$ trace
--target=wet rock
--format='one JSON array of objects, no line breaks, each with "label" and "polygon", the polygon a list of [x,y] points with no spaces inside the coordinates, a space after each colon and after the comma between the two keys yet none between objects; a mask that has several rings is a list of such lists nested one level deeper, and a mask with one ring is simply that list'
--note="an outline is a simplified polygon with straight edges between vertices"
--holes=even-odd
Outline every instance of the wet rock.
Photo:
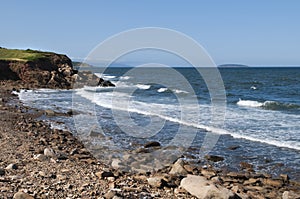
[{"label": "wet rock", "polygon": [[44,111],[47,116],[55,116],[56,113],[52,110],[46,110]]},{"label": "wet rock", "polygon": [[174,175],[186,175],[188,173],[184,168],[184,163],[182,159],[178,159],[173,165],[171,171],[170,170],[169,174]]},{"label": "wet rock", "polygon": [[253,171],[253,165],[249,163],[245,162],[240,162],[240,166],[242,170],[243,169],[250,171]]},{"label": "wet rock", "polygon": [[214,155],[206,155],[205,157],[208,161],[217,162],[222,161],[225,159],[223,157]]},{"label": "wet rock", "polygon": [[14,170],[18,169],[18,166],[16,164],[12,163],[13,164],[9,164],[6,168],[6,170]]},{"label": "wet rock", "polygon": [[158,142],[156,141],[152,141],[147,143],[143,146],[146,148],[155,147],[159,147],[162,145]]},{"label": "wet rock", "polygon": [[22,192],[16,192],[18,193],[14,194],[13,199],[34,199],[34,197],[26,193]]},{"label": "wet rock", "polygon": [[6,175],[5,174],[5,170],[1,168],[0,169],[0,176]]},{"label": "wet rock", "polygon": [[234,146],[229,146],[228,149],[231,150],[235,150],[239,148],[240,148],[240,146],[236,146],[232,145]]},{"label": "wet rock", "polygon": [[206,179],[205,177],[192,175],[188,175],[186,178],[182,179],[180,186],[182,187],[188,192],[192,195],[195,196],[200,199],[213,198],[223,199],[227,199],[236,197],[236,195],[232,192],[224,187],[218,186],[207,180]]}]

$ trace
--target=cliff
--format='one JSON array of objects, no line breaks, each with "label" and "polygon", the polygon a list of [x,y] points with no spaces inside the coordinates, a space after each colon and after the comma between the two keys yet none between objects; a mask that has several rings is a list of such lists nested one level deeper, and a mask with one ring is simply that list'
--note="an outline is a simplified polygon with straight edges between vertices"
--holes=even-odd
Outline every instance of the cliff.
[{"label": "cliff", "polygon": [[[65,55],[50,52],[46,52],[31,50],[20,50],[0,48],[0,80],[5,81],[12,81],[21,87],[36,88],[56,88],[69,89],[76,85],[76,87],[81,87],[84,85],[90,85],[94,86],[98,84],[98,82],[107,82],[104,80],[99,78],[93,74],[89,72],[82,72],[78,73],[78,71],[73,69],[72,60]],[[107,83],[102,85],[108,85]]]}]

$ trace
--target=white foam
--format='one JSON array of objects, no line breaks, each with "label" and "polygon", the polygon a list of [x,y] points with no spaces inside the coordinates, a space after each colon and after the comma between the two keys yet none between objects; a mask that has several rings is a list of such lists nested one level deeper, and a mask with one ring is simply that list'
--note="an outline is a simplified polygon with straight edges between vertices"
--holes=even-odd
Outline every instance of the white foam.
[{"label": "white foam", "polygon": [[120,80],[127,80],[131,78],[130,76],[122,76],[121,75]]},{"label": "white foam", "polygon": [[96,76],[100,78],[107,79],[115,79],[116,77],[117,76],[102,73],[95,73]]},{"label": "white foam", "polygon": [[156,91],[160,93],[167,91],[169,89],[167,88],[160,88]]},{"label": "white foam", "polygon": [[265,104],[257,101],[247,100],[238,99],[240,100],[237,102],[237,105],[241,106],[252,107],[260,107],[264,105]]},{"label": "white foam", "polygon": [[150,88],[152,86],[150,85],[137,84],[137,86],[139,89],[146,90]]},{"label": "white foam", "polygon": [[183,90],[175,89],[171,90],[178,94],[183,93],[187,94],[188,92]]},{"label": "white foam", "polygon": [[257,90],[257,87],[253,86],[251,86],[250,89],[255,90]]}]

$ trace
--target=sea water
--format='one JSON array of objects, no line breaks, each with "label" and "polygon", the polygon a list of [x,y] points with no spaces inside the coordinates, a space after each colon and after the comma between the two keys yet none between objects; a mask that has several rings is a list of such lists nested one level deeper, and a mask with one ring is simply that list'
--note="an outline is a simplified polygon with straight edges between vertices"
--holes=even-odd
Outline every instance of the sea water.
[{"label": "sea water", "polygon": [[[169,144],[180,130],[184,134],[195,132],[193,139],[187,147],[186,156],[197,158],[199,151],[207,133],[213,133],[218,135],[218,141],[210,153],[225,157],[225,161],[218,163],[220,167],[224,166],[233,170],[238,170],[240,161],[249,162],[255,166],[255,170],[274,174],[287,173],[294,179],[300,180],[300,68],[219,68],[223,80],[226,94],[226,113],[223,126],[216,128],[210,126],[212,118],[211,110],[212,106],[210,93],[204,80],[194,68],[174,68],[178,73],[182,74],[190,86],[191,90],[186,89],[186,82],[174,81],[173,77],[164,72],[165,68],[141,68],[138,75],[127,75],[132,68],[111,67],[99,74],[96,68],[92,69],[94,73],[116,84],[116,89],[107,89],[89,87],[71,90],[54,90],[44,89],[29,91],[21,91],[19,96],[25,105],[41,109],[52,109],[59,112],[66,112],[72,109],[77,113],[75,117],[54,117],[46,119],[56,128],[66,128],[72,131],[75,135],[80,131],[84,131],[84,125],[88,128],[96,124],[103,134],[111,138],[113,146],[110,141],[107,147],[114,147],[116,151],[131,150],[136,145],[141,145],[149,141],[159,141],[163,146]],[[171,83],[165,86],[152,80],[154,76]],[[237,150],[229,150],[233,146],[238,146]],[[76,120],[81,125],[82,129],[76,125]],[[105,141],[97,144],[105,145]],[[89,118],[97,118],[93,121]],[[61,121],[66,123],[62,126]]]}]

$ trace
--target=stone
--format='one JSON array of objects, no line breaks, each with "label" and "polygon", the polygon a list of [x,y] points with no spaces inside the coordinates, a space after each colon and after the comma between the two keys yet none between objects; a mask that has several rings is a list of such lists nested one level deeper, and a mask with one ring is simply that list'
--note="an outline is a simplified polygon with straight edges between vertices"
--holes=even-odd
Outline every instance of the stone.
[{"label": "stone", "polygon": [[161,178],[163,177],[151,177],[147,179],[149,185],[153,187],[160,188],[162,188],[165,183],[165,181]]},{"label": "stone", "polygon": [[267,185],[275,187],[279,187],[279,188],[283,186],[283,181],[280,179],[264,179],[263,182],[264,185]]},{"label": "stone", "polygon": [[294,191],[284,191],[282,195],[282,199],[299,199],[300,197],[300,195],[295,193]]},{"label": "stone", "polygon": [[102,173],[101,171],[101,176],[102,180],[103,178],[114,177],[114,176],[113,172],[109,171],[104,171]]},{"label": "stone", "polygon": [[26,193],[22,192],[18,192],[14,194],[13,199],[34,199],[34,197]]},{"label": "stone", "polygon": [[109,190],[108,192],[104,194],[104,198],[107,199],[112,199],[116,194],[116,192],[112,190]]},{"label": "stone", "polygon": [[227,189],[223,187],[215,185],[215,184],[210,181],[208,181],[204,176],[187,175],[187,177],[183,178],[181,181],[180,186],[183,188],[192,195],[200,199],[214,198],[223,199],[232,199],[235,197],[237,197],[234,193]]},{"label": "stone", "polygon": [[245,162],[240,162],[240,167],[243,169],[249,170],[253,170],[253,165],[249,163]]},{"label": "stone", "polygon": [[184,168],[184,163],[182,159],[178,159],[173,165],[170,172],[169,173],[169,174],[174,175],[186,175],[188,173]]},{"label": "stone", "polygon": [[9,164],[6,168],[6,170],[14,170],[18,169],[18,166],[16,164],[12,163],[13,164]]},{"label": "stone", "polygon": [[36,154],[38,155],[34,155],[33,158],[35,160],[37,160],[42,161],[42,162],[47,160],[49,158],[43,154]]},{"label": "stone", "polygon": [[280,176],[285,183],[289,182],[289,176],[286,174],[280,174]]},{"label": "stone", "polygon": [[251,185],[255,184],[261,180],[255,178],[251,178],[248,180],[244,181],[244,183],[242,184],[247,185]]},{"label": "stone", "polygon": [[146,148],[155,147],[159,147],[162,145],[158,142],[156,141],[152,141],[147,143],[143,146]]},{"label": "stone", "polygon": [[228,149],[231,150],[235,150],[241,147],[239,146],[229,146]]},{"label": "stone", "polygon": [[216,172],[212,170],[202,169],[201,172],[202,175],[206,177],[211,178],[215,176],[216,176]]},{"label": "stone", "polygon": [[47,116],[55,116],[55,112],[52,110],[46,110],[44,111]]},{"label": "stone", "polygon": [[0,176],[6,175],[5,174],[5,170],[1,168],[0,169]]},{"label": "stone", "polygon": [[54,149],[49,148],[45,148],[44,151],[44,155],[48,157],[55,157],[56,156],[53,150]]},{"label": "stone", "polygon": [[206,155],[205,157],[208,161],[217,162],[222,161],[225,159],[223,157],[214,155]]}]

